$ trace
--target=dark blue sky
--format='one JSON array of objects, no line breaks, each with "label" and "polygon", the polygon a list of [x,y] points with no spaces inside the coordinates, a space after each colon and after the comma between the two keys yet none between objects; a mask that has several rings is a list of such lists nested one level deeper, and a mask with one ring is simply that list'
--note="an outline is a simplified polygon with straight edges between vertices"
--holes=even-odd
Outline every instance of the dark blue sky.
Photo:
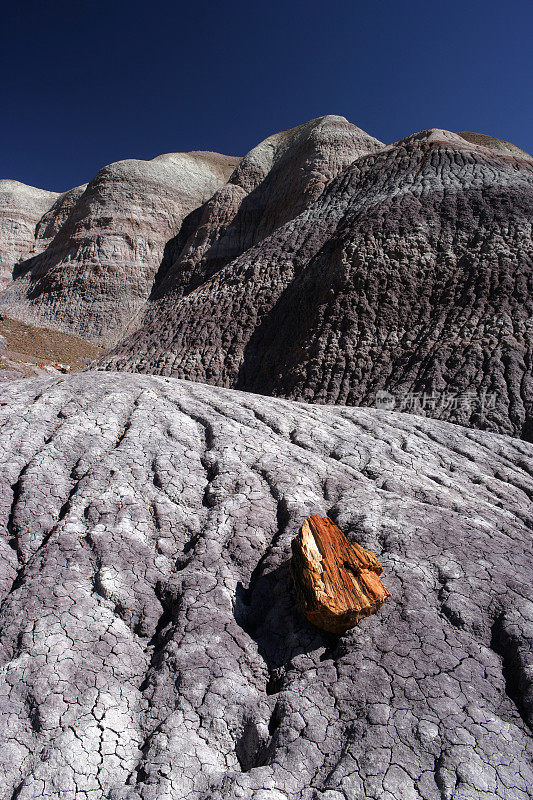
[{"label": "dark blue sky", "polygon": [[328,113],[342,115],[387,143],[427,127],[478,131],[506,139],[533,153],[532,108],[532,58],[533,3],[529,0],[341,0],[300,0],[176,2],[111,0],[87,2],[26,0],[3,5],[0,44],[1,75],[0,176],[59,191],[89,180],[105,164],[128,157],[150,158],[163,152],[207,149],[242,155],[267,135]]}]

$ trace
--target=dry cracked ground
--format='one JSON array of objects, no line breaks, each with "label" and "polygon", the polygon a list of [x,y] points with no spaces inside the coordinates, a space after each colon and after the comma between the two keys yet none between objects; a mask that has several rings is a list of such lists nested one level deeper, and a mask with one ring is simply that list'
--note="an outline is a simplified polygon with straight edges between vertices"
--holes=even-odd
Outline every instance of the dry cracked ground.
[{"label": "dry cracked ground", "polygon": [[[0,387],[1,461],[1,700],[0,797],[4,800],[233,800],[525,800],[532,796],[533,606],[531,591],[531,444],[518,440],[413,416],[371,409],[311,406],[161,377],[95,372],[64,378],[33,378]],[[291,541],[306,515],[327,513],[352,539],[377,552],[391,596],[380,611],[340,638],[312,628],[295,610],[288,570]]]}]

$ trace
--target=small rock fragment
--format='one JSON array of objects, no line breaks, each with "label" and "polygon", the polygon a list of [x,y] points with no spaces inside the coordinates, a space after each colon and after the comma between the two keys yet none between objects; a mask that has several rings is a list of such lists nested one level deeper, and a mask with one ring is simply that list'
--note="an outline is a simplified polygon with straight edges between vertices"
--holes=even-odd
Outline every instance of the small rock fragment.
[{"label": "small rock fragment", "polygon": [[312,515],[305,520],[299,533],[292,542],[291,570],[300,610],[312,624],[329,632],[341,634],[353,627],[360,619],[376,612],[390,594],[383,585],[379,577],[382,572],[382,566],[374,553],[348,541],[342,531],[327,517]]},{"label": "small rock fragment", "polygon": [[65,374],[68,374],[71,370],[71,366],[66,364],[55,362],[54,362],[50,364],[51,367]]}]

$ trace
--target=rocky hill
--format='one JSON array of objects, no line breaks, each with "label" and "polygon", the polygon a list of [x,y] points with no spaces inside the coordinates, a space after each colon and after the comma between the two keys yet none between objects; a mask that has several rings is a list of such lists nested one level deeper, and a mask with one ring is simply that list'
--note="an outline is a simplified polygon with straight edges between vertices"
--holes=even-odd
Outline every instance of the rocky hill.
[{"label": "rocky hill", "polygon": [[2,179],[0,183],[0,288],[4,288],[12,279],[14,264],[26,259],[32,251],[35,245],[35,229],[40,220],[61,195],[57,193],[34,188],[13,180]]},{"label": "rocky hill", "polygon": [[[78,798],[97,800],[237,800],[529,800],[533,783],[532,721],[533,693],[531,562],[532,446],[519,440],[388,411],[304,405],[159,377],[87,373],[58,380],[36,378],[0,387],[0,535],[1,557],[0,654],[0,798],[22,800]],[[382,580],[392,595],[379,611],[339,638],[312,627],[296,612],[289,574],[290,544],[305,516],[329,514],[352,540],[374,551],[383,565]]]},{"label": "rocky hill", "polygon": [[177,233],[184,217],[210,197],[217,188],[225,183],[239,160],[213,153],[195,152],[183,154],[170,153],[149,161],[131,160],[121,161],[103,168],[90,183],[58,196],[18,184],[12,190],[12,207],[24,221],[16,223],[21,233],[18,249],[10,243],[15,235],[5,220],[0,230],[0,246],[10,254],[11,261],[5,255],[4,280],[9,267],[14,279],[0,297],[0,309],[25,321],[77,334],[96,343],[111,342],[121,334],[149,296],[166,242]]},{"label": "rocky hill", "polygon": [[531,438],[532,366],[533,160],[515,148],[473,143],[458,135],[436,130],[424,132],[358,158],[335,178],[309,208],[251,245],[246,241],[239,254],[227,246],[244,224],[236,213],[227,221],[217,202],[225,187],[209,202],[190,230],[185,225],[172,250],[176,259],[164,261],[139,330],[119,344],[105,362],[111,368],[166,374],[267,394],[324,403],[374,404],[378,392],[389,392],[399,409],[425,405],[425,413],[457,422]]},{"label": "rocky hill", "polygon": [[[87,185],[58,194],[0,181],[0,311],[0,407],[0,800],[526,800],[533,798],[533,595],[531,587],[533,471],[532,374],[533,159],[511,144],[471,132],[424,131],[387,146],[340,117],[327,116],[268,138],[241,160],[212,153],[167,154],[149,162],[129,160],[107,166]],[[386,603],[342,636],[314,628],[297,609],[290,569],[291,545],[306,516],[328,516],[347,536],[380,559]],[[107,346],[97,369],[67,376],[68,369],[81,369]]]},{"label": "rocky hill", "polygon": [[38,255],[17,265],[14,280],[0,296],[0,305],[13,317],[79,335],[112,348],[100,361],[104,368],[166,375],[310,402],[395,408],[533,440],[532,406],[533,254],[533,159],[514,145],[477,133],[427,130],[386,146],[341,117],[327,116],[267,138],[240,161],[210,154],[171,155],[148,162],[128,161],[103,169],[80,195],[63,195],[39,222],[36,240],[48,243]]}]

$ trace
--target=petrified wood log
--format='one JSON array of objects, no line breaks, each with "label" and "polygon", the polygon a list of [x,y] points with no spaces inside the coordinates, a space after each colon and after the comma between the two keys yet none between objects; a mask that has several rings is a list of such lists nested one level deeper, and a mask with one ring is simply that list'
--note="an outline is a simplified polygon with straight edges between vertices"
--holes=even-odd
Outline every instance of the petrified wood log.
[{"label": "petrified wood log", "polygon": [[329,632],[340,634],[354,626],[360,619],[376,612],[390,594],[379,579],[383,567],[373,552],[347,540],[342,531],[327,517],[315,515],[306,518],[299,533],[292,542],[291,569],[299,607],[302,612],[311,623]]}]

